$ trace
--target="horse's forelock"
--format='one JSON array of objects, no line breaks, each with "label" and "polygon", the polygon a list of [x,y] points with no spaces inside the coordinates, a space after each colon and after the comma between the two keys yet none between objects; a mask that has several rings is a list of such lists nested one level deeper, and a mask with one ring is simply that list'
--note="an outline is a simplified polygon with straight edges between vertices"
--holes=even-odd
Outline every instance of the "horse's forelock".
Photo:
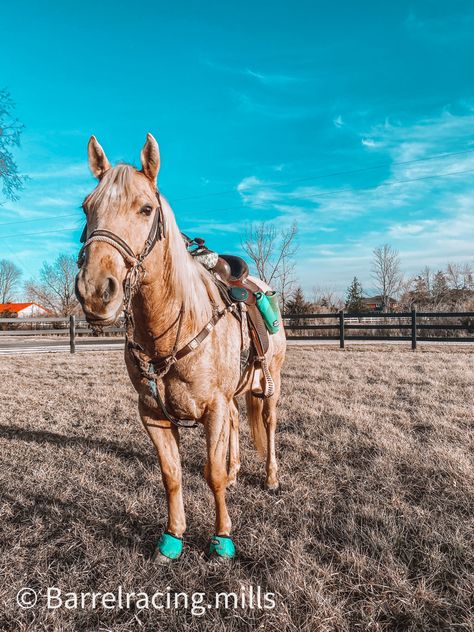
[{"label": "horse's forelock", "polygon": [[136,179],[139,172],[135,167],[125,164],[119,164],[106,172],[97,186],[86,199],[87,205],[94,209],[99,208],[102,204],[111,202],[113,200],[123,206],[130,207],[136,196]]}]

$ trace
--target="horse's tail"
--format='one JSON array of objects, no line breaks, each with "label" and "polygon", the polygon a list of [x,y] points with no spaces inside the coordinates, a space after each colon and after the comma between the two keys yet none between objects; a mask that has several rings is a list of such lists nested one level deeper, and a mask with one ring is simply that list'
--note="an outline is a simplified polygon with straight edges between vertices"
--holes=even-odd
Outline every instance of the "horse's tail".
[{"label": "horse's tail", "polygon": [[263,457],[266,457],[267,447],[267,435],[263,420],[263,399],[253,396],[249,390],[246,394],[247,415],[251,434],[253,441],[258,453]]}]

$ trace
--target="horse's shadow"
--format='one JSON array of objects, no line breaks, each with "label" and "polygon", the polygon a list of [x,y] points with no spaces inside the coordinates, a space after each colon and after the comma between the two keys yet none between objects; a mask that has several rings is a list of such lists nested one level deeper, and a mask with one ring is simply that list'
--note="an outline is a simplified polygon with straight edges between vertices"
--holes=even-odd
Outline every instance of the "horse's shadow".
[{"label": "horse's shadow", "polygon": [[[62,532],[74,523],[80,523],[98,539],[129,550],[134,550],[146,557],[150,557],[153,551],[157,536],[164,526],[132,514],[118,507],[104,503],[99,514],[86,503],[73,499],[63,499],[54,494],[41,493],[30,487],[22,486],[21,497],[10,490],[2,489],[2,499],[15,508],[11,522],[18,525],[27,524],[33,513]],[[0,438],[30,442],[40,445],[49,444],[64,447],[78,446],[92,450],[99,450],[106,454],[112,454],[122,461],[129,462],[135,460],[148,467],[159,467],[156,457],[152,449],[148,454],[126,446],[118,442],[102,439],[62,434],[46,430],[36,430],[0,424]],[[240,486],[262,487],[263,476],[241,470],[239,474],[237,490]],[[203,475],[204,455],[199,455],[199,458],[187,458],[183,465],[188,474]],[[188,534],[194,545],[202,549],[206,548],[209,536],[204,526]],[[59,548],[57,552],[58,557],[66,562],[68,554]],[[241,563],[255,563],[255,561],[242,559]],[[44,534],[47,541],[51,534]],[[36,549],[37,543],[31,548]]]},{"label": "horse's shadow", "polygon": [[46,443],[58,445],[63,447],[80,446],[89,449],[98,449],[109,454],[113,454],[122,460],[129,461],[135,459],[141,462],[145,465],[155,465],[157,461],[153,453],[147,454],[138,451],[117,442],[101,439],[71,435],[65,435],[45,430],[33,430],[15,426],[0,424],[0,438],[12,439],[36,443],[40,445]]}]

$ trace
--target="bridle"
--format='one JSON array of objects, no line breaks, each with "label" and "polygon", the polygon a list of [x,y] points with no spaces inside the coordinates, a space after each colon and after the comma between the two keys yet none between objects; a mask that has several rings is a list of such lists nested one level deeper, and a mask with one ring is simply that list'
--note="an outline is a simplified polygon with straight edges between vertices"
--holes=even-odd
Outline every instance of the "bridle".
[{"label": "bridle", "polygon": [[[124,297],[123,302],[123,311],[125,319],[126,333],[126,343],[133,342],[133,331],[134,327],[132,305],[132,299],[144,275],[143,262],[151,252],[156,243],[166,236],[166,225],[159,191],[155,190],[158,204],[154,214],[153,223],[142,250],[137,256],[124,239],[107,229],[96,229],[87,237],[87,223],[81,237],[82,246],[78,256],[77,264],[80,269],[85,261],[85,251],[90,244],[97,242],[108,243],[118,251],[129,266],[123,284]],[[96,330],[101,327],[94,326]]]},{"label": "bridle", "polygon": [[[227,313],[236,313],[235,304],[226,302],[226,306],[220,310],[213,303],[213,315],[211,319],[197,335],[186,345],[179,350],[178,347],[184,310],[182,305],[177,320],[177,334],[171,354],[163,358],[153,359],[145,355],[144,348],[134,340],[134,322],[132,306],[132,299],[137,290],[144,275],[143,263],[153,249],[156,243],[166,237],[166,223],[161,202],[160,194],[157,188],[156,193],[158,204],[155,212],[151,229],[141,252],[137,256],[130,246],[121,237],[106,229],[96,229],[87,237],[87,223],[81,237],[82,246],[79,253],[77,263],[79,269],[83,266],[85,259],[85,252],[89,245],[96,242],[101,242],[109,244],[117,250],[129,266],[123,284],[124,297],[123,302],[123,310],[125,321],[125,340],[127,348],[134,359],[141,376],[147,380],[151,391],[158,403],[166,419],[176,426],[181,427],[194,427],[198,424],[192,419],[178,419],[169,413],[158,388],[157,380],[165,376],[175,362],[197,348],[213,329],[218,321]],[[195,241],[183,236],[187,244]],[[100,326],[92,328],[100,331]]]},{"label": "bridle", "polygon": [[78,267],[81,268],[84,262],[85,250],[91,243],[98,242],[104,242],[113,246],[130,266],[129,271],[135,268],[139,268],[145,259],[150,253],[156,243],[166,236],[166,226],[159,192],[157,189],[156,194],[158,205],[155,211],[153,222],[150,231],[143,248],[140,254],[136,255],[128,244],[120,237],[111,231],[104,229],[96,229],[87,237],[87,223],[84,229],[80,240],[83,245],[78,256]]}]

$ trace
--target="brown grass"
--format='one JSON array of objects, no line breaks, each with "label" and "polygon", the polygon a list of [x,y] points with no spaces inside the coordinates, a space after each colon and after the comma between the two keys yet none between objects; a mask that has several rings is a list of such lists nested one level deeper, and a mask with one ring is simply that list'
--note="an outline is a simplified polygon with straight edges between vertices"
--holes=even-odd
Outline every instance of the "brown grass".
[{"label": "brown grass", "polygon": [[[474,350],[443,348],[414,352],[394,347],[353,348],[347,351],[300,347],[291,349],[285,369],[278,442],[283,494],[274,498],[261,490],[262,467],[250,444],[244,421],[242,433],[242,468],[237,489],[228,495],[238,557],[230,567],[210,567],[202,554],[213,528],[213,504],[202,475],[204,451],[202,430],[182,432],[186,506],[189,526],[184,557],[170,568],[154,567],[149,558],[165,520],[163,488],[152,446],[138,421],[135,394],[128,381],[120,352],[10,357],[0,358],[1,399],[0,448],[1,513],[0,624],[1,631],[184,630],[348,630],[472,630],[473,514],[472,419],[474,395]],[[115,590],[120,583],[129,591],[166,589],[212,593],[252,585],[277,593],[275,610],[210,610],[202,617],[193,617],[189,611],[77,610],[46,611],[43,607],[21,612],[14,599],[19,586],[58,586],[64,590]]]}]

